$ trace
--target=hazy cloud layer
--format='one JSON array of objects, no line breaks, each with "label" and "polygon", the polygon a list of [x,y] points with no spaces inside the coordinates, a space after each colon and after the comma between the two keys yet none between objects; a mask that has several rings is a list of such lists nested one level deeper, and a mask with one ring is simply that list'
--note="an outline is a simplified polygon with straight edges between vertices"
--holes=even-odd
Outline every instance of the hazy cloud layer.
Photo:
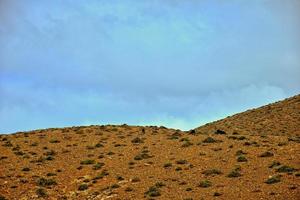
[{"label": "hazy cloud layer", "polygon": [[9,132],[49,127],[60,127],[72,125],[114,123],[145,124],[155,124],[186,129],[192,128],[204,123],[242,110],[274,101],[296,94],[300,92],[300,39],[299,24],[300,2],[296,0],[272,0],[184,1],[175,0],[145,1],[70,1],[34,1],[0,0],[0,117],[1,125],[0,132]]}]

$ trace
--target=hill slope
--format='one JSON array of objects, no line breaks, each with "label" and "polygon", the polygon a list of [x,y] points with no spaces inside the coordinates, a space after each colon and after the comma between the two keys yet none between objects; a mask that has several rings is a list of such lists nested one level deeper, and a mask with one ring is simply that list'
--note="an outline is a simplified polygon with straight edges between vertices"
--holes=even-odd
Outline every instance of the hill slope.
[{"label": "hill slope", "polygon": [[237,132],[249,135],[251,134],[256,135],[281,135],[300,136],[300,95],[288,98],[288,99],[264,106],[259,108],[253,109],[228,117],[224,119],[209,123],[196,129],[194,129],[198,132],[207,133],[215,132],[218,128],[228,132]]},{"label": "hill slope", "polygon": [[178,130],[152,126],[145,127],[124,125],[118,126],[109,125],[102,126],[73,127],[58,129],[49,129],[15,133],[10,135],[0,135],[0,200],[9,199],[23,200],[42,199],[69,199],[73,200],[96,199],[102,200],[107,199],[119,200],[144,199],[179,199],[183,200],[216,199],[245,199],[249,200],[266,199],[299,199],[300,189],[300,147],[299,128],[299,95],[281,102],[236,115],[232,117],[200,127],[194,131],[185,132]]}]

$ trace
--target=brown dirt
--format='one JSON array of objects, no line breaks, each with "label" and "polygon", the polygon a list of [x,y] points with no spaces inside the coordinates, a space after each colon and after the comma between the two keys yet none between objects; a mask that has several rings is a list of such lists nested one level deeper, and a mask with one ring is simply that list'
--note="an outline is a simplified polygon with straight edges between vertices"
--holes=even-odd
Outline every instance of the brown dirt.
[{"label": "brown dirt", "polygon": [[[257,109],[247,111],[187,132],[155,126],[145,127],[123,125],[119,126],[110,125],[38,130],[29,132],[23,132],[7,135],[0,135],[0,199],[15,199],[19,200],[32,199],[125,199],[191,199],[195,200],[220,199],[245,199],[249,200],[266,199],[299,199],[300,193],[300,124],[300,95],[289,99]],[[279,180],[275,178],[273,184],[264,183],[269,177],[279,175]],[[239,162],[237,153],[240,149],[247,161]],[[234,168],[240,176],[236,177],[227,177]],[[269,157],[260,157],[264,152],[270,152]],[[212,143],[205,142],[208,137],[213,138]],[[86,184],[87,190],[81,185],[82,190],[78,190],[81,184]],[[91,164],[85,164],[80,162],[90,160]],[[152,192],[147,192],[152,185]],[[273,162],[278,164],[270,167]],[[239,160],[243,161],[243,155]],[[203,185],[209,187],[199,187]]]}]

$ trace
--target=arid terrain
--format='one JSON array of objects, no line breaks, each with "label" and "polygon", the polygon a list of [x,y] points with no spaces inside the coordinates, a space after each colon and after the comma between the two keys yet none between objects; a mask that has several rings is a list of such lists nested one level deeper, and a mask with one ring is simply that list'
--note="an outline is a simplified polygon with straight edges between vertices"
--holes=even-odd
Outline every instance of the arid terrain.
[{"label": "arid terrain", "polygon": [[124,200],[155,199],[206,200],[210,199],[223,200],[241,199],[254,200],[263,199],[300,200],[300,95],[256,109],[250,110],[203,126],[189,131],[184,131],[153,126],[143,127],[139,126],[117,125],[56,128],[0,135],[0,200],[9,199],[23,200],[42,199],[100,199]]}]

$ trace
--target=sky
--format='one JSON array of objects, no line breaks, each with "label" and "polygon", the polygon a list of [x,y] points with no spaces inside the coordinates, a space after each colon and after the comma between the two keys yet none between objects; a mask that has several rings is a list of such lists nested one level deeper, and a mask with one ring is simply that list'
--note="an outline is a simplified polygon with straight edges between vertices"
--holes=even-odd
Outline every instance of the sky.
[{"label": "sky", "polygon": [[188,130],[217,119],[252,108],[283,99],[300,93],[300,0],[294,0],[171,0],[63,0],[23,0],[0,0],[0,133],[8,133],[53,127],[60,127],[99,124],[160,125],[184,130]]}]

